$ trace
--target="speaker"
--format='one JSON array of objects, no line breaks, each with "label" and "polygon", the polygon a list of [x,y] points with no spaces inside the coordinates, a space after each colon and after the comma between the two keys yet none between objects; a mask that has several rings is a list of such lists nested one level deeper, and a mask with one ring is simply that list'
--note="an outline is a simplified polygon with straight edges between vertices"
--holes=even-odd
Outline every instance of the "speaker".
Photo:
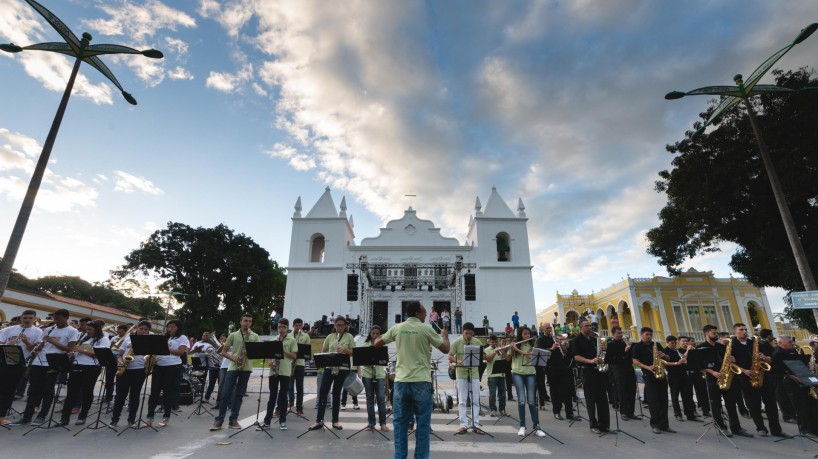
[{"label": "speaker", "polygon": [[476,295],[475,274],[464,274],[464,296],[466,301],[476,301]]},{"label": "speaker", "polygon": [[356,274],[349,274],[347,278],[347,301],[358,301],[358,284],[359,276]]}]

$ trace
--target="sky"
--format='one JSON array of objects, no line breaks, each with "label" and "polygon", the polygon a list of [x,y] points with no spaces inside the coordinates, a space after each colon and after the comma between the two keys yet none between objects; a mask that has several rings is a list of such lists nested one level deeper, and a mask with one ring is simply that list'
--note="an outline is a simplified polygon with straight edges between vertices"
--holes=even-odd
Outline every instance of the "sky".
[{"label": "sky", "polygon": [[[419,217],[435,221],[445,235],[464,240],[476,196],[485,204],[493,185],[513,210],[521,197],[527,211],[537,311],[555,302],[555,293],[598,291],[625,278],[668,274],[646,251],[645,232],[656,225],[666,198],[654,191],[654,183],[673,158],[664,147],[681,139],[707,105],[707,97],[665,101],[664,93],[730,83],[735,73],[749,74],[767,57],[793,40],[802,27],[818,20],[818,4],[812,0],[744,1],[427,1],[103,0],[40,0],[78,36],[88,31],[94,44],[109,43],[162,50],[166,58],[158,61],[135,55],[101,57],[138,104],[132,107],[96,69],[82,65],[15,267],[26,276],[73,275],[102,282],[142,240],[171,221],[207,227],[222,223],[253,238],[282,265],[287,266],[293,206],[300,195],[306,212],[329,185],[337,204],[345,195],[358,240],[376,235],[388,220],[401,217],[411,202]],[[57,53],[30,51],[17,54],[0,53],[0,208],[0,241],[6,242],[73,64]],[[60,40],[59,36],[24,0],[0,0],[0,42],[22,45]],[[727,278],[733,246],[724,245],[722,251],[691,259],[684,265]],[[796,46],[775,68],[816,67],[818,40],[814,37]],[[774,312],[783,310],[782,289],[766,290]]]}]

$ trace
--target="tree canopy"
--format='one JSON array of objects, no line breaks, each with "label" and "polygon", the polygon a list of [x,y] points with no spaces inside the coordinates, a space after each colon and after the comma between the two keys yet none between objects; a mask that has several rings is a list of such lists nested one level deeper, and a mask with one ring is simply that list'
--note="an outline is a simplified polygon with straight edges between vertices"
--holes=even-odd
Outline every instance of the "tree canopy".
[{"label": "tree canopy", "polygon": [[[659,214],[661,224],[648,232],[649,252],[672,273],[677,273],[685,260],[707,252],[718,251],[723,243],[733,243],[739,246],[731,258],[730,267],[756,285],[781,287],[791,291],[804,290],[743,103],[724,113],[710,129],[691,139],[691,134],[709,117],[718,101],[714,101],[682,140],[666,147],[674,156],[671,170],[661,170],[655,188],[657,192],[666,194],[668,202]],[[818,91],[806,91],[788,95],[765,94],[752,99],[763,135],[772,157],[811,267],[818,270],[818,105]],[[802,68],[796,71],[774,71],[777,86],[796,89],[818,85],[813,71]],[[811,311],[795,311],[788,309],[785,314],[803,327],[817,332]]]},{"label": "tree canopy", "polygon": [[244,234],[239,234],[222,224],[212,228],[194,228],[181,223],[169,222],[167,228],[156,231],[136,249],[126,256],[124,266],[112,272],[112,277],[119,280],[139,276],[161,280],[160,289],[168,293],[177,292],[185,295],[172,297],[183,304],[175,312],[175,316],[182,321],[186,334],[196,336],[203,331],[225,331],[231,321],[237,325],[243,312],[254,316],[254,329],[260,331],[274,308],[281,312],[286,282],[285,270],[271,259],[268,252]]}]

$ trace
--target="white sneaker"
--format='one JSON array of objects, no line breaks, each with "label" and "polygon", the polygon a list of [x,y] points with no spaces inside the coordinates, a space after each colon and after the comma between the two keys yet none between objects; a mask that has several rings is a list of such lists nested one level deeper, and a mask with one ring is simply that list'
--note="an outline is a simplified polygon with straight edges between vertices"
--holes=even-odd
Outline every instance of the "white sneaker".
[{"label": "white sneaker", "polygon": [[542,430],[539,428],[537,428],[535,434],[539,437],[545,437],[546,435],[546,433]]},{"label": "white sneaker", "polygon": [[521,426],[518,432],[518,436],[525,436],[526,434],[526,428]]}]

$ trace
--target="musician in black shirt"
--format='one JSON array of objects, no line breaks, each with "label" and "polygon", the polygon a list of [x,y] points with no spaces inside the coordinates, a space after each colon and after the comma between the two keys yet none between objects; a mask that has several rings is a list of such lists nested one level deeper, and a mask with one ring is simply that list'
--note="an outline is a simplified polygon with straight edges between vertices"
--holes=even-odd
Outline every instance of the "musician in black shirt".
[{"label": "musician in black shirt", "polygon": [[613,339],[607,343],[607,348],[611,358],[609,365],[610,371],[613,376],[618,398],[621,416],[623,420],[638,420],[642,418],[635,415],[635,401],[637,386],[636,376],[633,368],[632,349],[631,344],[625,341],[624,334],[622,328],[618,326],[614,326],[611,330]]},{"label": "musician in black shirt", "polygon": [[783,362],[789,360],[797,360],[802,359],[794,348],[793,339],[789,336],[780,336],[778,340],[779,345],[773,354],[771,373],[774,377],[781,378],[783,387],[797,414],[799,430],[800,434],[811,433],[818,436],[818,407],[815,402],[809,395],[809,389],[803,386]]},{"label": "musician in black shirt", "polygon": [[659,434],[663,432],[677,433],[669,427],[667,398],[668,390],[667,377],[657,378],[654,372],[654,346],[657,347],[657,358],[664,360],[665,356],[660,345],[653,341],[653,329],[644,326],[640,331],[641,335],[641,341],[635,344],[632,349],[634,361],[641,369],[645,386],[645,395],[650,411],[650,424],[654,434]]},{"label": "musician in black shirt", "polygon": [[[732,390],[723,391],[718,388],[717,380],[721,376],[720,372],[726,350],[726,346],[719,342],[719,337],[716,326],[706,325],[703,329],[706,340],[696,348],[714,348],[713,357],[706,364],[705,368],[707,389],[713,418],[719,428],[729,437],[736,435],[744,437],[754,437],[741,427],[738,415],[735,396]],[[728,431],[722,415],[722,397],[728,413],[730,430]],[[728,357],[728,361],[734,358]]]},{"label": "musician in black shirt", "polygon": [[576,364],[583,367],[583,386],[591,431],[595,433],[609,432],[610,420],[607,392],[608,379],[606,374],[598,371],[597,366],[600,362],[597,349],[597,339],[594,335],[592,324],[588,319],[581,319],[580,324],[581,333],[571,342],[571,350]]},{"label": "musician in black shirt", "polygon": [[[551,401],[546,386],[546,372],[545,368],[541,366],[536,366],[536,379],[540,409],[544,409],[544,404]],[[542,333],[538,338],[536,342],[536,347],[542,349],[551,349],[554,344],[553,329],[551,324],[547,323],[541,326]]]},{"label": "musician in black shirt", "polygon": [[[749,338],[746,325],[742,323],[736,323],[733,328],[735,336],[732,340],[732,355],[735,359],[735,363],[741,369],[742,374],[736,375],[733,386],[742,392],[747,402],[749,411],[756,426],[758,434],[763,437],[768,435],[761,412],[761,390],[752,387],[751,380],[752,375],[754,338]],[[782,437],[782,432],[777,410],[767,402],[767,414],[773,436]],[[761,345],[759,342],[759,358],[769,364],[772,359],[760,353]]]},{"label": "musician in black shirt", "polygon": [[552,408],[555,419],[563,420],[561,413],[564,404],[567,419],[572,420],[576,417],[573,411],[572,398],[574,386],[572,368],[573,359],[569,347],[567,336],[555,335],[555,341],[549,349],[551,350],[551,355],[547,363],[546,370],[549,385],[551,389],[552,403]]},{"label": "musician in black shirt", "polygon": [[[686,369],[687,354],[676,347],[684,339],[670,335],[666,337],[667,348],[664,350],[667,357],[667,376],[675,418],[679,421],[683,421],[682,408],[688,420],[692,421],[703,422],[697,417],[693,397],[693,388],[691,380]],[[682,402],[681,407],[679,403],[679,396],[681,396]]]}]

